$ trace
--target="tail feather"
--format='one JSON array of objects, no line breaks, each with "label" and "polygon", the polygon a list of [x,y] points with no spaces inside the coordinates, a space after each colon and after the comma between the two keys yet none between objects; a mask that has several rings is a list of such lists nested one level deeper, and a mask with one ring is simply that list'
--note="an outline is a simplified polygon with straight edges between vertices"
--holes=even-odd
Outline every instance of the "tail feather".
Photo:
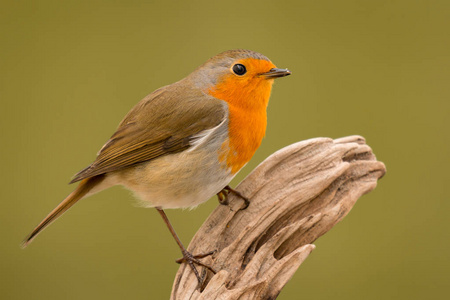
[{"label": "tail feather", "polygon": [[43,230],[52,223],[71,207],[79,200],[83,198],[91,189],[103,180],[104,175],[100,175],[82,180],[75,190],[64,199],[55,209],[51,211],[43,221],[26,237],[22,243],[22,248],[27,247],[36,236]]}]

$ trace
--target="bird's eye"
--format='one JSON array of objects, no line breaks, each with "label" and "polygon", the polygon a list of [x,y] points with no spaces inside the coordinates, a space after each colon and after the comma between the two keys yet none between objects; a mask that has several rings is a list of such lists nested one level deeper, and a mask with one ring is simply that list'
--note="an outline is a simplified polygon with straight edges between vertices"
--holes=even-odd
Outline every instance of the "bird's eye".
[{"label": "bird's eye", "polygon": [[238,75],[244,75],[246,72],[246,67],[244,65],[240,64],[235,64],[232,69],[235,74]]}]

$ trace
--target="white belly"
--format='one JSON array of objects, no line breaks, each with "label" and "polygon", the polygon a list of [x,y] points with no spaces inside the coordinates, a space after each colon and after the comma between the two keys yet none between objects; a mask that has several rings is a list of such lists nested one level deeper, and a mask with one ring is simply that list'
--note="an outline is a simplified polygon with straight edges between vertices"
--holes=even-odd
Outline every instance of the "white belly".
[{"label": "white belly", "polygon": [[231,180],[235,176],[231,172],[226,170],[221,167],[217,159],[217,154],[213,153],[187,153],[183,152],[164,156],[152,161],[118,172],[108,174],[108,179],[120,184],[133,191],[144,207],[161,207],[162,209],[173,208],[183,208],[194,207],[204,202],[222,190]]}]

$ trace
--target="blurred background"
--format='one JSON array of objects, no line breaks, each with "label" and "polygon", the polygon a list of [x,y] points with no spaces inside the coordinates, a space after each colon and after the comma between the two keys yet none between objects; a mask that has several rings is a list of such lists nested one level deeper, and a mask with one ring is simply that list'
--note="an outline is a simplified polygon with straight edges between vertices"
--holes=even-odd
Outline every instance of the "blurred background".
[{"label": "blurred background", "polygon": [[[332,230],[316,242],[317,247],[280,294],[279,299],[441,299],[448,295],[450,275],[449,197],[444,188],[449,183],[450,121],[450,1],[221,1],[77,1],[2,1],[0,17],[1,180],[0,235],[0,299],[168,299],[178,265],[173,262],[181,254],[156,210],[138,208],[130,192],[118,187],[103,192],[79,203],[24,250],[19,248],[20,241],[75,187],[66,184],[74,174],[92,162],[96,153],[111,135],[122,118],[135,103],[157,88],[181,79],[210,57],[228,49],[245,48],[264,53],[279,67],[291,69],[293,75],[276,82],[268,110],[268,128],[265,140],[253,159],[231,184],[236,185],[258,164],[274,151],[297,141],[322,136],[335,138],[356,134],[364,136],[378,158],[386,164],[388,172],[374,191],[360,199],[350,214]],[[167,214],[186,245],[209,214],[219,204],[215,198],[193,211],[171,210]]]}]

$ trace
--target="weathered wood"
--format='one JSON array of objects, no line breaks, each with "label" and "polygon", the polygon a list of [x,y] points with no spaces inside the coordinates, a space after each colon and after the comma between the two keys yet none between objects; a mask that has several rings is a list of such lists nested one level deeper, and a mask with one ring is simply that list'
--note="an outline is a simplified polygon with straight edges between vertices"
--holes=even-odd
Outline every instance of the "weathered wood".
[{"label": "weathered wood", "polygon": [[200,268],[205,276],[205,284],[199,289],[197,280],[189,266],[182,264],[179,269],[174,282],[171,299],[275,299],[281,290],[297,269],[315,247],[311,243],[329,230],[349,212],[359,197],[375,188],[378,180],[385,174],[385,165],[378,161],[361,136],[350,136],[341,139],[317,138],[296,143],[280,150],[270,156],[242,181],[236,189],[249,198],[252,203],[246,210],[238,210],[243,204],[242,200],[230,194],[230,207],[219,205],[208,218],[193,238],[188,248],[191,253],[204,253],[216,249],[215,255],[202,260],[220,272],[214,275]]}]

